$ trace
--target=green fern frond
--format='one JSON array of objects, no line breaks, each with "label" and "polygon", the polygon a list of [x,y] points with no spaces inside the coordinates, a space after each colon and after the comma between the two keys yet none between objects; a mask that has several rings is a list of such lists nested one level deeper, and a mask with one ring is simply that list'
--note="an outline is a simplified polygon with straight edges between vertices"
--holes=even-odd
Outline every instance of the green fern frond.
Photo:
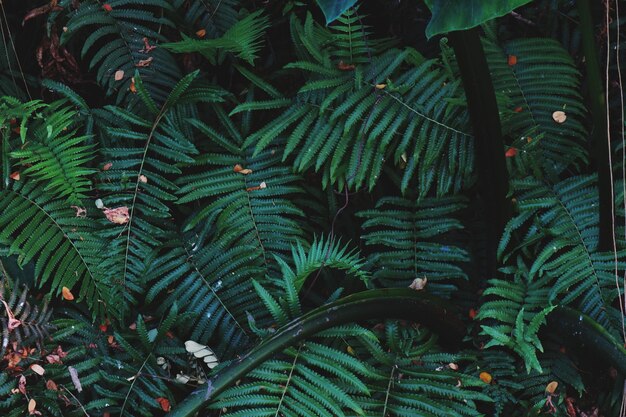
[{"label": "green fern frond", "polygon": [[[81,58],[89,57],[89,68],[96,71],[96,79],[109,95],[116,95],[119,104],[128,96],[132,81],[132,77],[136,69],[147,84],[147,88],[158,102],[163,102],[167,93],[167,86],[175,84],[181,77],[180,71],[172,56],[157,43],[167,40],[161,33],[162,27],[172,27],[173,23],[164,15],[172,10],[171,2],[161,0],[143,0],[139,1],[111,0],[106,3],[110,10],[96,0],[80,2],[80,6],[69,14],[69,19],[63,26],[67,28],[61,35],[61,43],[77,42],[81,39]],[[116,80],[116,73],[123,75],[120,80]]]},{"label": "green fern frond", "polygon": [[449,293],[454,287],[453,280],[467,278],[460,265],[468,260],[468,253],[461,248],[446,243],[441,237],[450,232],[462,228],[460,221],[453,217],[464,205],[464,200],[459,197],[453,197],[433,199],[429,198],[422,199],[418,202],[409,199],[396,197],[383,197],[377,201],[375,209],[358,212],[357,216],[364,219],[362,226],[364,232],[362,236],[371,253],[368,257],[375,271],[373,277],[382,286],[408,286],[414,279],[427,277],[428,281],[428,288],[437,293]]},{"label": "green fern frond", "polygon": [[[102,242],[95,238],[95,225],[89,218],[76,216],[76,211],[68,206],[65,200],[52,195],[36,182],[20,180],[14,182],[0,192],[0,242],[8,244],[11,254],[17,254],[20,266],[34,261],[34,271],[38,286],[49,285],[50,292],[58,295],[63,287],[73,288],[77,283],[80,287],[79,298],[85,300],[97,317],[109,307],[109,278],[100,266],[101,258]],[[115,310],[111,309],[109,314],[115,314]]]},{"label": "green fern frond", "polygon": [[[533,158],[543,158],[543,169],[553,177],[569,167],[587,163],[587,153],[586,149],[587,131],[583,124],[587,113],[579,91],[580,75],[571,57],[558,42],[550,39],[517,39],[500,46],[495,40],[495,33],[487,30],[487,37],[482,41],[491,72],[495,91],[507,97],[509,105],[504,108],[500,102],[504,133],[512,136],[539,142],[540,152],[533,152]],[[555,122],[552,114],[557,111],[564,111],[567,118],[563,124]]]},{"label": "green fern frond", "polygon": [[204,56],[213,64],[217,64],[217,51],[222,50],[232,53],[251,64],[252,64],[258,53],[262,45],[262,37],[265,31],[269,26],[269,21],[267,16],[262,15],[262,11],[258,11],[250,14],[237,22],[232,26],[219,38],[201,40],[192,38],[182,34],[183,40],[179,42],[162,44],[164,47],[176,53],[195,52],[199,52]]}]

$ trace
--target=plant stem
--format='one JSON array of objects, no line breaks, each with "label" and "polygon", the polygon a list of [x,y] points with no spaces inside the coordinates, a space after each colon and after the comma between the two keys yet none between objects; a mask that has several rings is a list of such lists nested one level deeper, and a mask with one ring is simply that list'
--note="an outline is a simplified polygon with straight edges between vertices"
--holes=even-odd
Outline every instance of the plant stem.
[{"label": "plant stem", "polygon": [[465,326],[455,314],[453,306],[447,305],[445,301],[426,293],[407,289],[376,289],[353,294],[335,302],[315,309],[281,328],[273,335],[248,353],[225,368],[208,380],[205,386],[193,392],[170,413],[168,417],[190,417],[231,385],[274,355],[308,337],[331,327],[351,322],[372,319],[395,318],[417,321],[432,329],[438,329],[440,339],[445,343],[459,345],[465,332]]},{"label": "plant stem", "polygon": [[599,249],[603,251],[612,250],[613,242],[611,219],[613,201],[610,188],[610,178],[609,149],[607,145],[608,129],[606,122],[607,115],[606,110],[605,94],[603,86],[591,12],[591,8],[588,0],[577,0],[577,5],[580,22],[580,27],[582,39],[582,48],[585,59],[587,89],[588,97],[591,109],[592,123],[591,139],[592,145],[592,153],[594,157],[598,174],[599,202]]},{"label": "plant stem", "polygon": [[478,173],[478,189],[484,203],[484,214],[488,246],[488,277],[495,277],[497,270],[497,247],[505,224],[510,213],[506,198],[508,187],[508,174],[504,157],[504,143],[502,137],[499,113],[490,73],[480,39],[478,27],[467,30],[451,32],[447,35],[455,52],[460,71],[467,100],[469,113],[472,124],[475,142],[476,165]]}]

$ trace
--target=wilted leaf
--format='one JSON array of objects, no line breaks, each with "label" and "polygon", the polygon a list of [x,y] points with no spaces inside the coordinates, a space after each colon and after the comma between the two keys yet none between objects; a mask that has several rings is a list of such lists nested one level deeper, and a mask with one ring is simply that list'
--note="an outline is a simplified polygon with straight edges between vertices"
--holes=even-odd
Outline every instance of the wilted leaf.
[{"label": "wilted leaf", "polygon": [[126,224],[129,220],[129,212],[127,207],[123,206],[113,209],[108,209],[108,208],[103,211],[108,220],[113,223],[118,224]]},{"label": "wilted leaf", "polygon": [[53,380],[49,379],[46,383],[46,387],[48,390],[57,391],[58,391],[58,387],[56,383]]},{"label": "wilted leaf", "polygon": [[513,66],[517,64],[517,59],[516,55],[509,55],[508,58],[508,64],[509,66]]},{"label": "wilted leaf", "polygon": [[412,283],[409,286],[410,289],[417,290],[422,290],[425,286],[427,282],[427,278],[425,277],[423,278],[418,278],[414,279]]},{"label": "wilted leaf", "polygon": [[195,34],[200,38],[204,38],[206,35],[206,31],[205,29],[201,29],[195,32]]},{"label": "wilted leaf", "polygon": [[151,57],[141,60],[134,65],[137,67],[147,67],[150,65],[154,58],[152,57]]},{"label": "wilted leaf", "polygon": [[122,70],[118,70],[114,73],[114,77],[115,81],[119,81],[123,79],[125,72]]},{"label": "wilted leaf", "polygon": [[509,158],[517,155],[518,151],[515,147],[510,147],[505,153],[505,157]]},{"label": "wilted leaf", "polygon": [[14,171],[16,172],[11,173],[9,177],[10,178],[16,181],[19,181],[20,179],[20,172],[18,171]]},{"label": "wilted leaf", "polygon": [[207,365],[211,369],[218,365],[219,363],[217,358],[213,351],[207,346],[203,345],[191,340],[185,342],[185,347],[187,351],[192,354],[197,358],[202,359]]}]

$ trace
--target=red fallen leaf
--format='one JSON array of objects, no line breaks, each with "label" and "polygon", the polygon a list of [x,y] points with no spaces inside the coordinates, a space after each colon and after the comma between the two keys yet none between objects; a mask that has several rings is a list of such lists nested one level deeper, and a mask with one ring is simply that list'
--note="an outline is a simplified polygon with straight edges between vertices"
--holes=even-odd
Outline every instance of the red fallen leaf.
[{"label": "red fallen leaf", "polygon": [[577,414],[573,404],[574,403],[574,399],[571,397],[567,397],[565,400],[566,407],[567,411],[569,417],[577,417]]},{"label": "red fallen leaf", "polygon": [[170,411],[171,407],[170,403],[168,399],[163,397],[160,397],[156,398],[156,400],[159,404],[161,406],[162,410],[167,412]]},{"label": "red fallen leaf", "polygon": [[74,300],[74,297],[72,293],[68,287],[62,287],[62,296],[64,300],[70,301]]},{"label": "red fallen leaf", "polygon": [[471,308],[468,313],[468,316],[472,319],[473,319],[477,316],[478,312],[473,308]]},{"label": "red fallen leaf", "polygon": [[13,126],[17,124],[17,120],[15,118],[11,118],[13,119],[10,119],[10,125]]},{"label": "red fallen leaf", "polygon": [[166,333],[166,337],[170,338],[168,339],[172,339],[174,338],[174,334],[170,331],[169,331],[167,332]]},{"label": "red fallen leaf", "polygon": [[140,50],[139,51],[139,52],[144,53],[148,53],[155,49],[157,47],[149,45],[149,41],[147,37],[144,37],[143,40],[144,44],[144,48]]},{"label": "red fallen leaf", "polygon": [[14,171],[16,172],[11,173],[9,177],[14,180],[17,181],[21,180],[20,179],[20,172],[18,171]]},{"label": "red fallen leaf", "polygon": [[511,147],[506,151],[505,156],[506,157],[508,158],[513,157],[517,155],[518,151],[515,147]]},{"label": "red fallen leaf", "polygon": [[112,166],[113,164],[109,162],[110,163],[106,163],[103,167],[102,170],[105,171],[109,170]]},{"label": "red fallen leaf", "polygon": [[153,57],[149,57],[149,58],[142,60],[140,60],[136,65],[135,63],[135,67],[147,67],[150,65],[154,58]]},{"label": "red fallen leaf", "polygon": [[46,387],[48,390],[57,391],[58,391],[58,387],[56,383],[53,380],[49,379],[46,383]]},{"label": "red fallen leaf", "polygon": [[102,324],[100,325],[99,326],[99,330],[104,333],[107,331],[108,327],[106,324]]},{"label": "red fallen leaf", "polygon": [[17,134],[20,134],[21,132],[21,130],[19,126],[14,128],[13,127],[12,131]]},{"label": "red fallen leaf", "polygon": [[344,71],[350,71],[355,69],[355,65],[351,64],[347,64],[342,61],[341,60],[337,66],[338,69]]},{"label": "red fallen leaf", "polygon": [[136,89],[134,77],[132,78],[131,79],[131,83],[129,87],[129,89],[133,94],[137,92],[137,89]]},{"label": "red fallen leaf", "polygon": [[509,55],[508,58],[508,65],[511,66],[516,65],[517,63],[517,57],[514,55]]},{"label": "red fallen leaf", "polygon": [[206,35],[206,31],[205,29],[201,29],[195,32],[198,37],[200,38],[204,38]]},{"label": "red fallen leaf", "polygon": [[113,209],[108,209],[108,208],[103,211],[108,220],[113,223],[118,224],[123,224],[128,223],[129,219],[129,212],[127,207],[124,206]]},{"label": "red fallen leaf", "polygon": [[107,12],[111,12],[113,9],[111,5],[107,3],[103,4],[102,8]]},{"label": "red fallen leaf", "polygon": [[519,106],[515,108],[514,111],[514,112],[519,113],[523,111],[523,107]]}]

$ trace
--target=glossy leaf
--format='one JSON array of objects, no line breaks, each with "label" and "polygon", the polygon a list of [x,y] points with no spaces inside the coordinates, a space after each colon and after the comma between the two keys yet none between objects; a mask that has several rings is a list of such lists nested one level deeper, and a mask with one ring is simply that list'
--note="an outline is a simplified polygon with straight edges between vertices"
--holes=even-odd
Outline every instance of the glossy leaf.
[{"label": "glossy leaf", "polygon": [[472,28],[481,25],[487,21],[504,15],[509,13],[516,8],[530,2],[530,0],[425,0],[432,13],[432,17],[426,29],[426,34],[428,38],[436,35],[458,30],[463,30]]},{"label": "glossy leaf", "polygon": [[348,9],[353,6],[354,6],[357,0],[317,0],[318,5],[322,10],[324,14],[326,19],[326,23],[329,24],[336,19]]}]

